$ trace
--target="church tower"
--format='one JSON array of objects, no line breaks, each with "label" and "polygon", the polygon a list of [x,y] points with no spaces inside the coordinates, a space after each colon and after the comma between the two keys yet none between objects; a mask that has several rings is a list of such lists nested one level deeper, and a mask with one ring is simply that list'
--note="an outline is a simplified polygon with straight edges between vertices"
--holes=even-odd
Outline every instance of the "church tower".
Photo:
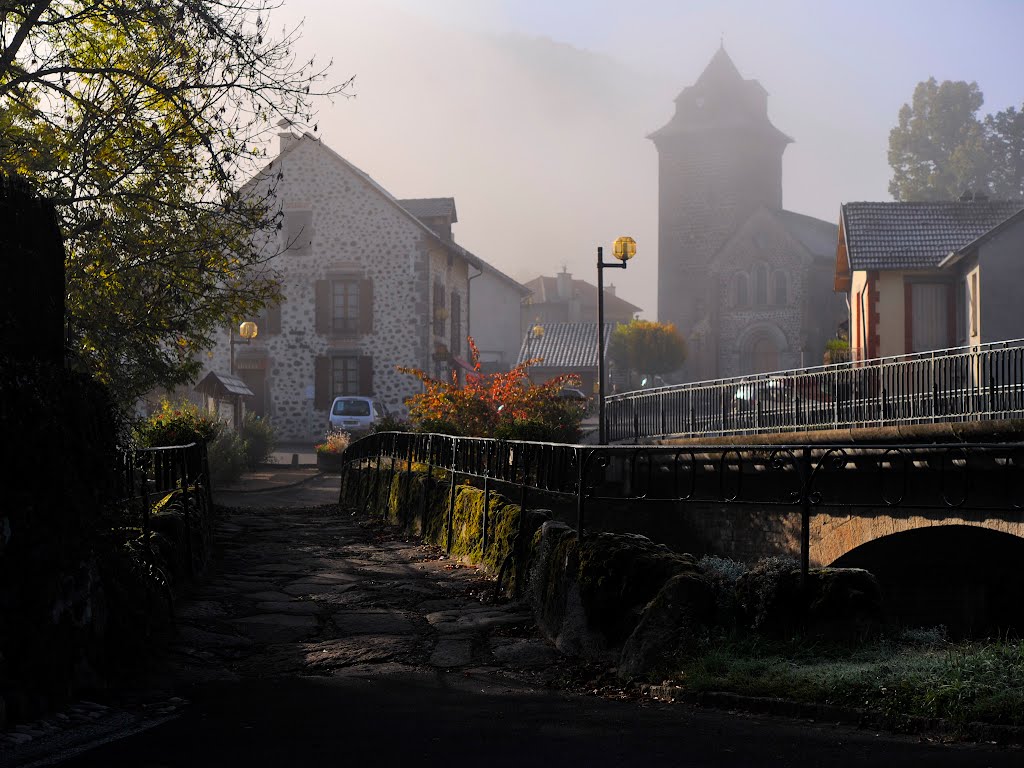
[{"label": "church tower", "polygon": [[[782,153],[792,140],[772,125],[767,114],[767,91],[755,80],[745,80],[721,46],[695,83],[682,91],[675,101],[676,113],[666,125],[650,135],[659,154],[659,229],[658,320],[673,322],[684,336],[691,337],[709,323],[714,326],[718,291],[709,276],[709,264],[728,238],[760,207],[782,209]],[[686,373],[691,380],[715,375],[699,362],[700,352],[692,346]]]}]

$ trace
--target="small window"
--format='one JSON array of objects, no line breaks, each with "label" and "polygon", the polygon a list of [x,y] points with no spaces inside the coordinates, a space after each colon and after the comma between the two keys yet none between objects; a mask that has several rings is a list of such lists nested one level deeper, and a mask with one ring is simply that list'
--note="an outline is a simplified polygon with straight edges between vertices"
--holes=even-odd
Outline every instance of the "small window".
[{"label": "small window", "polygon": [[979,332],[979,304],[978,275],[977,270],[971,274],[970,279],[970,332],[972,337],[977,336]]},{"label": "small window", "polygon": [[445,308],[445,290],[443,284],[439,282],[435,282],[433,292],[433,335],[443,337],[445,328],[445,321],[447,318],[447,312]]},{"label": "small window", "polygon": [[786,306],[788,303],[788,279],[784,272],[780,271],[776,271],[773,276],[773,303],[778,306]]},{"label": "small window", "polygon": [[450,350],[453,355],[461,355],[462,344],[461,323],[461,298],[458,293],[452,291],[450,299],[451,312],[450,323]]},{"label": "small window", "polygon": [[338,280],[332,282],[332,330],[338,333],[351,334],[358,333],[360,320],[360,288],[358,280]]},{"label": "small window", "polygon": [[749,288],[747,274],[739,273],[734,276],[733,293],[733,305],[736,307],[745,307],[749,306]]},{"label": "small window", "polygon": [[[359,393],[359,361],[357,356],[339,356],[332,359],[332,391],[334,396],[353,395]],[[368,415],[369,410],[364,401],[341,401],[335,407],[335,414],[340,415]],[[337,411],[338,407],[348,408],[343,404],[349,402],[362,402],[366,409],[365,413],[357,414],[350,411]]]},{"label": "small window", "polygon": [[754,301],[756,305],[762,306],[768,303],[768,269],[766,265],[759,265],[755,268],[754,275]]},{"label": "small window", "polygon": [[304,255],[309,253],[312,245],[313,237],[313,219],[311,210],[286,210],[284,214],[283,228],[285,240],[285,247],[289,253],[297,255]]}]

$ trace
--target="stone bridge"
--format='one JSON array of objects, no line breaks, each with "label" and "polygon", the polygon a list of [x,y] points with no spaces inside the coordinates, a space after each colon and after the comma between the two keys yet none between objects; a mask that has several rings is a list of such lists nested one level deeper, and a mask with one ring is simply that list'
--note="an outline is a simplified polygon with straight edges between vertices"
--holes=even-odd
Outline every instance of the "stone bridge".
[{"label": "stone bridge", "polygon": [[[960,614],[941,621],[973,630],[980,624],[1003,626],[1002,605],[1014,605],[1019,616],[1024,604],[1024,570],[1016,566],[1024,559],[1024,442],[976,443],[787,444],[602,446],[525,443],[448,436],[387,433],[359,441],[348,461],[373,466],[444,469],[460,483],[471,482],[517,500],[528,497],[528,509],[550,509],[556,518],[583,529],[643,534],[680,552],[725,557],[749,564],[767,556],[805,557],[809,567],[844,566],[869,568],[896,599],[901,619],[931,621],[915,612],[919,606],[957,603]],[[1024,629],[1024,615],[1015,623]]]},{"label": "stone bridge", "polygon": [[810,566],[864,567],[879,577],[900,620],[938,623],[973,631],[980,625],[1003,625],[1007,611],[1018,615],[1014,625],[1024,628],[1024,570],[1018,566],[1024,559],[1024,444],[986,450],[951,446],[871,448],[844,447],[831,454],[820,451],[809,462],[810,480],[806,486],[788,448],[784,460],[774,459],[772,447],[699,453],[661,454],[648,462],[622,462],[621,495],[646,498],[614,500],[611,493],[588,504],[585,521],[591,527],[643,533],[678,550],[723,557],[750,563],[767,556],[801,557],[804,495],[808,512],[808,557]]}]

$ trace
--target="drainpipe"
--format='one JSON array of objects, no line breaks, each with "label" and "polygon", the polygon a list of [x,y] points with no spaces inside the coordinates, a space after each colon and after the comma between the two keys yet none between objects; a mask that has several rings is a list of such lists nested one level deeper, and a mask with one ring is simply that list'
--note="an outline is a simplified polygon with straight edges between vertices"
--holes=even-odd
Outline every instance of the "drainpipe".
[{"label": "drainpipe", "polygon": [[[484,274],[482,269],[475,275],[469,275],[467,279],[467,301],[466,322],[467,336],[471,336],[472,303],[471,296],[471,281],[474,279],[479,277]],[[472,265],[467,262],[467,273]]]}]

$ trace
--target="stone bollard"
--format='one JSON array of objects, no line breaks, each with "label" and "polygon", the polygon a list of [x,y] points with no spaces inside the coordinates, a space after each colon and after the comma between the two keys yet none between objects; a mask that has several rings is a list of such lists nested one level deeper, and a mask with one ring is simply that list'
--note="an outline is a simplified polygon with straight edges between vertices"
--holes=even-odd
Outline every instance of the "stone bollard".
[{"label": "stone bollard", "polygon": [[297,467],[299,462],[299,456],[297,453],[293,453],[292,456],[291,460],[291,464],[293,467]]}]

